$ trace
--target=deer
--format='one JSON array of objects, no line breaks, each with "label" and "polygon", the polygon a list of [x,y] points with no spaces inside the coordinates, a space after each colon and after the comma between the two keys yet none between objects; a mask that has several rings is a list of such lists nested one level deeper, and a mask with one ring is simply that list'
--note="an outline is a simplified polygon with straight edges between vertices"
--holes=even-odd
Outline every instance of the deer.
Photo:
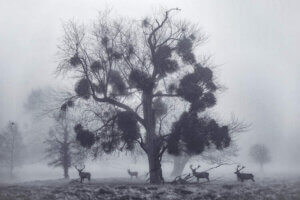
[{"label": "deer", "polygon": [[132,180],[132,177],[136,176],[134,177],[138,178],[138,172],[134,171],[130,171],[130,169],[127,170],[127,171],[131,178]]},{"label": "deer", "polygon": [[208,180],[206,181],[210,181],[209,178],[209,173],[207,172],[196,172],[196,170],[201,166],[199,165],[198,164],[197,168],[193,168],[191,164],[190,167],[190,168],[192,171],[193,176],[197,178],[197,181],[198,183],[200,178],[204,178]]},{"label": "deer", "polygon": [[254,177],[254,175],[250,173],[241,173],[240,171],[246,167],[244,166],[240,167],[240,165],[238,165],[235,172],[234,172],[237,176],[238,180],[242,182],[245,180],[253,180],[251,181],[255,182]]},{"label": "deer", "polygon": [[79,174],[80,179],[80,183],[83,183],[85,178],[88,179],[89,182],[91,178],[91,174],[88,172],[81,172],[85,169],[85,165],[84,164],[82,169],[77,168],[76,164],[75,167]]}]

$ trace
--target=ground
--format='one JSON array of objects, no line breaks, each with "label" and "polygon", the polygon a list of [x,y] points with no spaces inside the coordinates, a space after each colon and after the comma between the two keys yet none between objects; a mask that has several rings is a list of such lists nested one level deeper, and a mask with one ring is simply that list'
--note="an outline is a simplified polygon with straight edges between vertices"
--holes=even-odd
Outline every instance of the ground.
[{"label": "ground", "polygon": [[257,180],[254,182],[249,181],[242,183],[235,181],[214,180],[209,183],[204,182],[185,185],[175,185],[171,184],[159,185],[151,185],[138,180],[120,179],[100,179],[94,180],[89,183],[81,184],[77,182],[71,182],[66,180],[38,181],[7,185],[7,184],[0,185],[0,200],[51,200],[55,199],[62,200],[103,200],[107,199],[122,200],[162,199],[181,200],[185,199],[202,200],[247,200],[251,199],[256,200],[300,200],[300,178],[286,179],[269,179]]}]

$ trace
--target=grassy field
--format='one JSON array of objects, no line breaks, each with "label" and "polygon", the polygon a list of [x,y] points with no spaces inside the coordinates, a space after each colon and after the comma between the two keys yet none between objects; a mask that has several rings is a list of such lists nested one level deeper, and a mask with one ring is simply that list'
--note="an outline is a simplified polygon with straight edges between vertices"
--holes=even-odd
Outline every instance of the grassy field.
[{"label": "grassy field", "polygon": [[185,185],[175,185],[171,184],[157,185],[147,184],[139,180],[119,179],[100,179],[94,180],[89,183],[80,184],[78,182],[63,180],[35,181],[8,185],[3,183],[0,187],[0,200],[51,200],[55,199],[68,200],[103,200],[107,199],[122,200],[162,199],[181,200],[185,199],[202,200],[247,200],[251,199],[256,200],[300,200],[300,179],[276,179],[258,180],[255,182],[246,182],[242,183],[235,181],[213,181],[209,183],[203,182],[198,184],[196,183]]}]

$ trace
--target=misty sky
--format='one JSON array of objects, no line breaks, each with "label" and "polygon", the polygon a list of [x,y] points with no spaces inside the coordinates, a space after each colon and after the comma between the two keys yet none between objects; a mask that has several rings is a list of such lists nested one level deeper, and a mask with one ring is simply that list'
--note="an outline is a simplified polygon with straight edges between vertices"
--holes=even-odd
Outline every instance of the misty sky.
[{"label": "misty sky", "polygon": [[300,136],[298,132],[300,125],[300,109],[298,105],[300,101],[300,61],[299,57],[300,35],[300,1],[294,0],[255,0],[160,0],[114,0],[110,1],[94,0],[0,0],[0,126],[4,125],[9,119],[21,122],[24,114],[23,105],[26,97],[33,88],[42,87],[49,85],[58,85],[62,81],[62,77],[56,78],[54,74],[57,64],[56,55],[59,39],[62,35],[62,24],[64,20],[75,19],[81,22],[89,22],[97,17],[98,11],[110,7],[119,15],[140,19],[161,7],[167,8],[178,7],[182,9],[179,15],[186,19],[199,24],[205,33],[209,34],[209,40],[200,53],[212,54],[215,63],[221,65],[216,69],[219,82],[228,88],[225,92],[219,95],[218,104],[216,111],[220,117],[228,119],[231,113],[252,124],[251,131],[242,134],[238,141],[244,155],[249,146],[259,141],[268,145],[279,156],[283,155],[287,159],[298,154],[289,154],[300,149]]}]

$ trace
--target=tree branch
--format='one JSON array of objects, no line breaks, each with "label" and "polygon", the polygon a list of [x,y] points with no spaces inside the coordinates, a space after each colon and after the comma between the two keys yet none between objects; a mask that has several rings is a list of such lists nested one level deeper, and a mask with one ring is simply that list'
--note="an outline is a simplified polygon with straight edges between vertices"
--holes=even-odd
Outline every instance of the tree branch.
[{"label": "tree branch", "polygon": [[131,112],[134,113],[136,119],[143,125],[145,125],[144,121],[133,109],[128,106],[115,100],[108,97],[101,98],[97,97],[94,93],[93,96],[93,97],[95,101],[104,103],[108,103],[110,104],[118,107]]},{"label": "tree branch", "polygon": [[157,93],[152,96],[154,97],[182,97],[180,95],[176,94],[161,94]]}]

